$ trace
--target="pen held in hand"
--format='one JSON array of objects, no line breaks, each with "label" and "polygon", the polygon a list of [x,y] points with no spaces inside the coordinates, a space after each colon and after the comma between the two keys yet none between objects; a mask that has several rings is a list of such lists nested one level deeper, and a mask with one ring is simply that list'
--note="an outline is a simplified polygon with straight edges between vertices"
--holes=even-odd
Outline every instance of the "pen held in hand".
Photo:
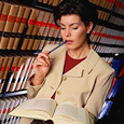
[{"label": "pen held in hand", "polygon": [[67,42],[68,41],[65,41],[61,43],[57,46],[51,50],[50,50],[48,54],[52,53],[52,52]]}]

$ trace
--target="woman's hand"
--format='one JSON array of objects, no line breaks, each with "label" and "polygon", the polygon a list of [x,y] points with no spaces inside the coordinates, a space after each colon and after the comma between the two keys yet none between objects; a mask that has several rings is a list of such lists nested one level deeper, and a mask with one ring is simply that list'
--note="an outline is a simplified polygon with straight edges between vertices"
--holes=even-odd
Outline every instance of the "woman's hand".
[{"label": "woman's hand", "polygon": [[33,82],[33,85],[40,85],[49,71],[50,67],[50,58],[48,54],[48,51],[46,51],[41,53],[40,53],[35,60],[33,64],[33,69],[34,67],[35,74]]}]

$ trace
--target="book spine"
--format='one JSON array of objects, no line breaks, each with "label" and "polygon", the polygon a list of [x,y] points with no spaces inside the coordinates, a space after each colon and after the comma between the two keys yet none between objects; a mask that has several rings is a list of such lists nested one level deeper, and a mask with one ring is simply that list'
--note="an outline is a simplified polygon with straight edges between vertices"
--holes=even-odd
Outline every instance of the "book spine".
[{"label": "book spine", "polygon": [[39,30],[37,34],[37,39],[35,40],[32,48],[33,50],[37,50],[39,46],[40,42],[42,42],[41,39],[42,41],[41,36],[43,36],[43,34],[45,30],[47,23],[49,19],[50,13],[49,12],[45,12],[44,17],[43,15],[43,19],[40,23],[40,27]]},{"label": "book spine", "polygon": [[29,73],[27,73],[29,68],[28,69],[31,59],[31,57],[27,57],[24,59],[26,59],[21,73],[20,76],[20,80],[18,82],[18,86],[17,84],[15,90],[17,91],[21,89],[21,86],[26,75],[27,74]]},{"label": "book spine", "polygon": [[48,3],[48,0],[43,0],[43,3],[46,4]]},{"label": "book spine", "polygon": [[[14,82],[14,74],[17,67],[17,64],[18,64],[20,58],[19,56],[14,56],[14,59],[10,71],[11,75],[10,75],[9,81],[7,82],[9,84],[7,86],[6,92],[9,92],[9,89],[11,89],[10,86],[12,87],[12,84],[11,83]],[[11,90],[10,91],[11,91]]]},{"label": "book spine", "polygon": [[20,79],[21,79],[21,75],[23,72],[26,60],[26,57],[24,56],[22,57],[21,57],[19,65],[18,64],[19,69],[17,73],[17,77],[16,75],[14,84],[13,88],[13,91],[16,91],[16,89],[19,85]]},{"label": "book spine", "polygon": [[19,6],[19,8],[17,16],[15,20],[15,21],[12,31],[11,36],[8,43],[7,48],[8,49],[12,49],[16,36],[17,38],[17,34],[20,24],[21,26],[21,22],[25,9],[23,6]]},{"label": "book spine", "polygon": [[47,37],[48,37],[46,41],[46,44],[51,44],[52,39],[55,31],[56,30],[52,25],[55,23],[52,23],[50,27],[50,29],[49,33]]},{"label": "book spine", "polygon": [[30,50],[32,49],[33,43],[39,30],[41,21],[42,21],[43,17],[45,12],[44,11],[40,11],[40,12],[36,20],[36,22],[33,29],[31,33],[31,39],[29,39],[29,43],[28,44],[27,49]]},{"label": "book spine", "polygon": [[48,5],[52,5],[54,1],[55,0],[49,0],[48,3]]},{"label": "book spine", "polygon": [[[59,29],[55,24],[53,19],[52,22],[50,26],[50,30],[48,36],[46,37],[48,37],[46,41],[44,46],[47,44],[54,44],[55,38],[57,38],[58,33],[59,31]],[[53,17],[53,16],[52,15],[52,17]]]},{"label": "book spine", "polygon": [[53,4],[51,5],[55,7],[56,6],[59,4],[59,0],[54,0]]},{"label": "book spine", "polygon": [[16,50],[17,49],[20,42],[20,39],[24,30],[26,23],[30,14],[31,8],[27,7],[25,7],[24,15],[23,16],[21,20],[21,22],[19,28],[17,32],[17,38],[15,38],[14,43],[12,49]]},{"label": "book spine", "polygon": [[57,41],[55,41],[55,44],[60,44],[62,41],[63,43],[60,31],[59,32],[59,33],[57,37]]},{"label": "book spine", "polygon": [[38,3],[42,3],[44,1],[42,0],[38,0]]},{"label": "book spine", "polygon": [[6,118],[4,122],[4,124],[9,124],[9,123],[11,117],[8,113],[13,109],[15,102],[12,98],[8,98],[9,102],[10,100],[10,105],[8,109]]},{"label": "book spine", "polygon": [[0,49],[6,49],[7,47],[8,41],[9,43],[9,38],[11,34],[12,29],[15,22],[16,17],[18,10],[19,7],[16,5],[11,5],[10,11],[8,16],[7,21],[5,26],[4,31],[2,34],[2,36],[0,44]]},{"label": "book spine", "polygon": [[43,48],[46,44],[50,44],[48,43],[50,42],[45,39],[47,38],[49,33],[51,29],[51,27],[53,20],[53,15],[51,13],[49,16],[49,19],[46,25],[45,31],[44,31],[43,35],[42,35],[44,39],[40,42],[42,42],[42,46]]},{"label": "book spine", "polygon": [[3,3],[4,2],[0,1],[0,14],[1,16],[2,6],[3,8]]},{"label": "book spine", "polygon": [[4,123],[6,120],[8,112],[11,102],[6,98],[6,100],[4,97],[4,100],[6,103],[4,111],[4,114],[3,112],[1,119],[2,117],[2,123],[0,124],[4,124]]},{"label": "book spine", "polygon": [[4,112],[6,103],[5,102],[5,101],[1,99],[0,102],[0,121],[2,121],[2,116]]},{"label": "book spine", "polygon": [[49,35],[52,35],[54,32],[54,28],[52,28],[53,23],[54,19],[53,21],[53,15],[51,13],[50,18],[48,22],[47,26],[43,35],[44,39],[42,40],[43,46],[41,47],[43,47],[48,44],[50,43],[50,39],[47,38],[51,36]]},{"label": "book spine", "polygon": [[50,41],[51,44],[55,44],[57,39],[59,36],[60,30],[58,28],[54,27],[52,27],[56,29],[54,31],[52,37]]},{"label": "book spine", "polygon": [[11,83],[9,90],[11,92],[15,90],[16,85],[17,85],[19,84],[17,84],[18,82],[18,81],[20,74],[22,70],[25,59],[24,57],[20,57],[20,59],[18,63],[15,71],[14,78],[12,79],[14,79]]},{"label": "book spine", "polygon": [[3,56],[0,56],[0,84],[1,86],[2,78],[2,72],[1,74],[2,68],[2,64],[4,59]]},{"label": "book spine", "polygon": [[26,36],[23,41],[21,48],[21,50],[26,50],[27,46],[29,42],[30,36],[35,24],[36,24],[36,20],[39,14],[39,10],[37,9],[32,9],[32,10],[28,23],[28,28],[26,34]]},{"label": "book spine", "polygon": [[[11,4],[4,2],[3,5],[1,12],[0,21],[0,40],[1,40],[2,34],[3,33],[6,22],[6,21],[8,17],[9,12],[10,10]],[[1,42],[1,41],[0,41],[0,42]]]},{"label": "book spine", "polygon": [[27,68],[27,72],[26,73],[25,78],[24,78],[22,83],[20,89],[26,89],[27,87],[26,88],[27,84],[27,81],[28,79],[31,75],[33,71],[33,66],[32,66],[34,61],[36,57],[32,57],[30,62]]},{"label": "book spine", "polygon": [[[3,3],[4,2],[0,1],[0,19],[2,14]],[[3,32],[0,32],[0,36],[1,38],[1,33]],[[1,23],[1,19],[0,21]]]},{"label": "book spine", "polygon": [[7,62],[8,62],[6,66],[5,65],[4,73],[2,79],[1,85],[0,88],[2,92],[3,90],[3,88],[6,82],[7,76],[12,62],[13,58],[14,57],[8,57]]},{"label": "book spine", "polygon": [[[16,108],[20,103],[20,99],[17,97],[13,97],[13,98],[15,101],[14,108]],[[8,124],[16,124],[16,121],[17,117],[13,116],[11,116],[10,123]]]},{"label": "book spine", "polygon": [[5,55],[2,65],[0,72],[1,77],[2,81],[0,85],[0,91],[1,93],[3,86],[3,81],[4,83],[3,79],[3,76],[5,72],[5,67],[6,69],[7,63],[9,58],[6,56]]}]

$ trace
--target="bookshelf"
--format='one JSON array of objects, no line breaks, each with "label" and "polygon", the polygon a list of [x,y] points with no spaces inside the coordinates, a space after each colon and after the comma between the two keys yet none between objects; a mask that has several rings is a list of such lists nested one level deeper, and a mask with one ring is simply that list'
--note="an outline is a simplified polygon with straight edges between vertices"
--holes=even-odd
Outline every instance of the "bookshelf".
[{"label": "bookshelf", "polygon": [[[23,81],[29,77],[32,71],[32,65],[33,61],[36,56],[42,49],[47,43],[56,43],[58,44],[62,42],[62,40],[59,29],[60,28],[56,27],[53,21],[52,14],[54,7],[63,0],[11,0],[13,1],[8,0],[4,0],[0,2],[0,14],[3,16],[0,16],[0,45],[0,58],[0,88],[2,83],[3,85],[0,94],[1,99],[22,96],[27,94],[26,87],[21,89],[15,90],[7,90],[8,85],[14,81],[17,85],[20,82],[21,78],[18,74],[23,75]],[[91,2],[97,7],[99,15],[99,20],[90,37],[92,46],[105,61],[112,66],[114,60],[124,58],[124,20],[124,2],[121,0],[88,0]],[[7,57],[13,57],[8,70],[7,69],[7,63],[2,69],[2,61]],[[19,64],[13,65],[14,59],[16,56],[22,65],[21,58],[25,59],[23,67],[20,64],[20,68],[18,65]],[[2,14],[4,6],[6,9],[6,5],[8,9]],[[22,68],[27,65],[27,69],[30,65],[30,70]],[[6,78],[3,80],[4,73],[6,70]],[[9,17],[13,17],[13,21],[11,18],[8,23],[7,20]],[[119,68],[123,68],[124,64],[123,62]],[[122,79],[124,74],[120,71]],[[12,11],[12,8],[16,8],[16,11]],[[11,67],[18,68],[18,70],[14,69]],[[119,75],[115,78],[120,79]],[[22,101],[26,98],[24,97]],[[2,41],[6,41],[6,43]],[[4,14],[4,19],[3,17]],[[30,39],[30,44],[29,42]]]}]

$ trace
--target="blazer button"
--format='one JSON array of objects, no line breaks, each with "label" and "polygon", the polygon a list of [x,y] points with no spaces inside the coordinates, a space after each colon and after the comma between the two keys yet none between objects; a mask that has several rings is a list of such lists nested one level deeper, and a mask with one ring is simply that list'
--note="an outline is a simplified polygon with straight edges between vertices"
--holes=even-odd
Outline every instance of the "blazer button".
[{"label": "blazer button", "polygon": [[61,91],[57,91],[57,94],[60,95],[61,95]]},{"label": "blazer button", "polygon": [[62,79],[64,81],[68,80],[67,79],[67,77],[63,76]]}]

